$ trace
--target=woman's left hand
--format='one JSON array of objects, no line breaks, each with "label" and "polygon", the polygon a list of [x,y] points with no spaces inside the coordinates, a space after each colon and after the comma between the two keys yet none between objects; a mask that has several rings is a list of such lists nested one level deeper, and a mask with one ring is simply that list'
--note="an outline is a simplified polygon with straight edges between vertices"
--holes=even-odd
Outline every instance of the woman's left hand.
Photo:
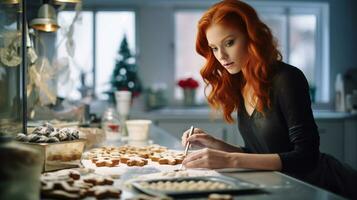
[{"label": "woman's left hand", "polygon": [[182,164],[186,167],[189,168],[206,168],[213,169],[224,168],[228,168],[235,167],[236,159],[234,159],[235,156],[231,153],[223,151],[212,149],[207,148],[199,150],[198,150],[194,152],[187,155]]}]

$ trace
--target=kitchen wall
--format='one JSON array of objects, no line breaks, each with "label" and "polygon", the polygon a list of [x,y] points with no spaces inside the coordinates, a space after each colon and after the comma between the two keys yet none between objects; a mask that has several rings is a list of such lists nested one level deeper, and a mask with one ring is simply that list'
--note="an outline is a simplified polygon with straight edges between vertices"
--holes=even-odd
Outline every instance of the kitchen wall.
[{"label": "kitchen wall", "polygon": [[[137,13],[137,44],[139,73],[144,85],[147,86],[158,81],[167,83],[169,88],[175,88],[174,75],[174,36],[173,11],[178,8],[188,8],[199,7],[204,9],[219,1],[215,0],[140,0],[83,0],[84,8],[95,9],[105,9],[109,10],[118,9],[134,9]],[[344,72],[349,68],[357,68],[357,62],[354,55],[357,51],[357,12],[354,11],[357,9],[357,1],[353,0],[286,0],[283,2],[327,2],[330,6],[329,10],[330,18],[330,77],[330,99],[333,99],[334,92],[334,81],[337,73]],[[262,1],[249,0],[246,2],[254,4]],[[31,1],[31,5],[40,4],[40,1]],[[169,97],[173,98],[173,90],[169,90]],[[268,2],[271,0],[266,0],[263,2]]]},{"label": "kitchen wall", "polygon": [[[158,81],[167,83],[170,88],[175,88],[174,73],[174,36],[173,11],[178,8],[182,8],[197,7],[206,8],[218,1],[208,0],[95,0],[84,0],[84,9],[88,8],[113,10],[118,9],[132,9],[137,11],[137,43],[139,74],[145,86],[147,86]],[[330,95],[332,100],[333,94],[333,83],[337,73],[343,72],[352,67],[357,68],[356,54],[357,50],[357,2],[356,0],[317,0],[313,2],[327,2],[331,5],[329,9],[330,19]],[[331,115],[322,113],[322,115],[316,117],[320,132],[321,144],[321,150],[329,153],[339,159],[348,163],[357,169],[356,144],[356,123],[355,118],[339,117],[340,114],[333,113]],[[217,133],[219,137],[238,144],[243,140],[231,138],[229,137],[238,137],[236,125],[229,126],[221,121],[214,123],[209,119],[209,114],[204,113],[202,119],[191,113],[186,111],[176,116],[174,110],[167,109],[167,115],[162,112],[166,110],[161,111],[145,113],[152,116],[146,116],[152,119],[162,128],[166,128],[172,133],[180,134],[182,127],[187,127],[187,124],[198,123],[201,127],[212,128],[211,132]],[[40,4],[40,0],[30,1],[34,6],[31,7],[33,17],[37,11],[36,6]],[[286,0],[283,2],[312,2],[309,0]],[[104,107],[100,101],[99,109],[93,111],[102,112]],[[144,113],[140,113],[132,118],[143,118]],[[167,96],[173,96],[173,90],[167,90],[171,93]],[[200,113],[198,109],[190,111]],[[247,1],[253,3],[258,1]]]},{"label": "kitchen wall", "polygon": [[[330,60],[330,96],[333,100],[334,92],[334,84],[335,78],[337,73],[345,72],[348,68],[357,68],[357,61],[352,58],[356,56],[354,52],[357,52],[357,14],[355,10],[357,9],[357,2],[354,0],[321,0],[317,2],[328,2],[330,6]],[[298,2],[309,2],[311,1],[305,0],[299,0]]]},{"label": "kitchen wall", "polygon": [[[104,0],[100,1],[90,0],[85,0],[83,4],[87,7],[106,8],[110,7],[127,8],[134,8],[137,12],[138,21],[137,28],[137,42],[139,53],[138,62],[140,70],[139,73],[145,86],[156,82],[159,80],[167,83],[169,87],[174,87],[174,61],[173,54],[174,46],[173,19],[172,12],[177,8],[187,8],[197,6],[204,8],[218,1],[205,0],[207,1],[197,0],[158,0],[154,1],[136,0],[115,0]],[[357,9],[357,2],[354,0],[317,0],[313,2],[328,2],[330,6],[330,96],[333,100],[333,90],[335,77],[337,73],[343,72],[352,67],[357,68],[357,62],[354,58],[357,51],[357,12],[354,11]],[[288,1],[293,2],[312,2],[311,0],[285,0],[284,2]],[[173,90],[170,90],[168,95],[172,97]],[[249,3],[255,3],[260,1],[246,1]],[[158,72],[163,76],[158,76]]]}]

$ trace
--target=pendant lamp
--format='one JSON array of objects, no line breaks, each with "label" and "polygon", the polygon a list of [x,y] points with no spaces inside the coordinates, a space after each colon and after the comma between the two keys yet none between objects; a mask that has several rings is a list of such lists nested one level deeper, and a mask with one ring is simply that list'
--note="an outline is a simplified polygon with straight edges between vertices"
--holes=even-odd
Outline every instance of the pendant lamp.
[{"label": "pendant lamp", "polygon": [[60,27],[57,22],[57,16],[54,7],[49,4],[45,3],[39,9],[38,13],[38,17],[34,19],[30,22],[30,27],[31,27],[36,30],[48,32],[55,32]]},{"label": "pendant lamp", "polygon": [[82,1],[80,0],[54,0],[55,4],[56,2],[59,3],[79,3]]},{"label": "pendant lamp", "polygon": [[0,0],[0,4],[5,4],[9,5],[14,4],[19,4],[20,2],[20,0]]}]

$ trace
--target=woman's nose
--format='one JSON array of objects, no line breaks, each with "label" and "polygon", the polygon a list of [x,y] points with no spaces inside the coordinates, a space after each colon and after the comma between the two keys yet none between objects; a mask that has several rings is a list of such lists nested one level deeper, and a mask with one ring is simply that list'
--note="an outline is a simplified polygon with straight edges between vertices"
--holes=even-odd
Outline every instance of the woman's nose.
[{"label": "woman's nose", "polygon": [[227,53],[223,50],[219,50],[219,58],[220,60],[224,60],[228,58],[228,57]]}]

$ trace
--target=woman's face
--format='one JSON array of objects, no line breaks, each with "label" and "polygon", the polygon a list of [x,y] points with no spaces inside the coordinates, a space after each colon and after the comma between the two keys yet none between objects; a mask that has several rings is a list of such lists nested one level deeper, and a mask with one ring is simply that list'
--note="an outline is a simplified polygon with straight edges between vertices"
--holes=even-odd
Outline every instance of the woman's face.
[{"label": "woman's face", "polygon": [[226,70],[231,74],[235,74],[241,71],[242,67],[245,62],[247,58],[247,39],[245,35],[240,31],[238,29],[230,28],[217,24],[213,24],[207,29],[206,34],[209,46],[211,49],[215,57]]}]

